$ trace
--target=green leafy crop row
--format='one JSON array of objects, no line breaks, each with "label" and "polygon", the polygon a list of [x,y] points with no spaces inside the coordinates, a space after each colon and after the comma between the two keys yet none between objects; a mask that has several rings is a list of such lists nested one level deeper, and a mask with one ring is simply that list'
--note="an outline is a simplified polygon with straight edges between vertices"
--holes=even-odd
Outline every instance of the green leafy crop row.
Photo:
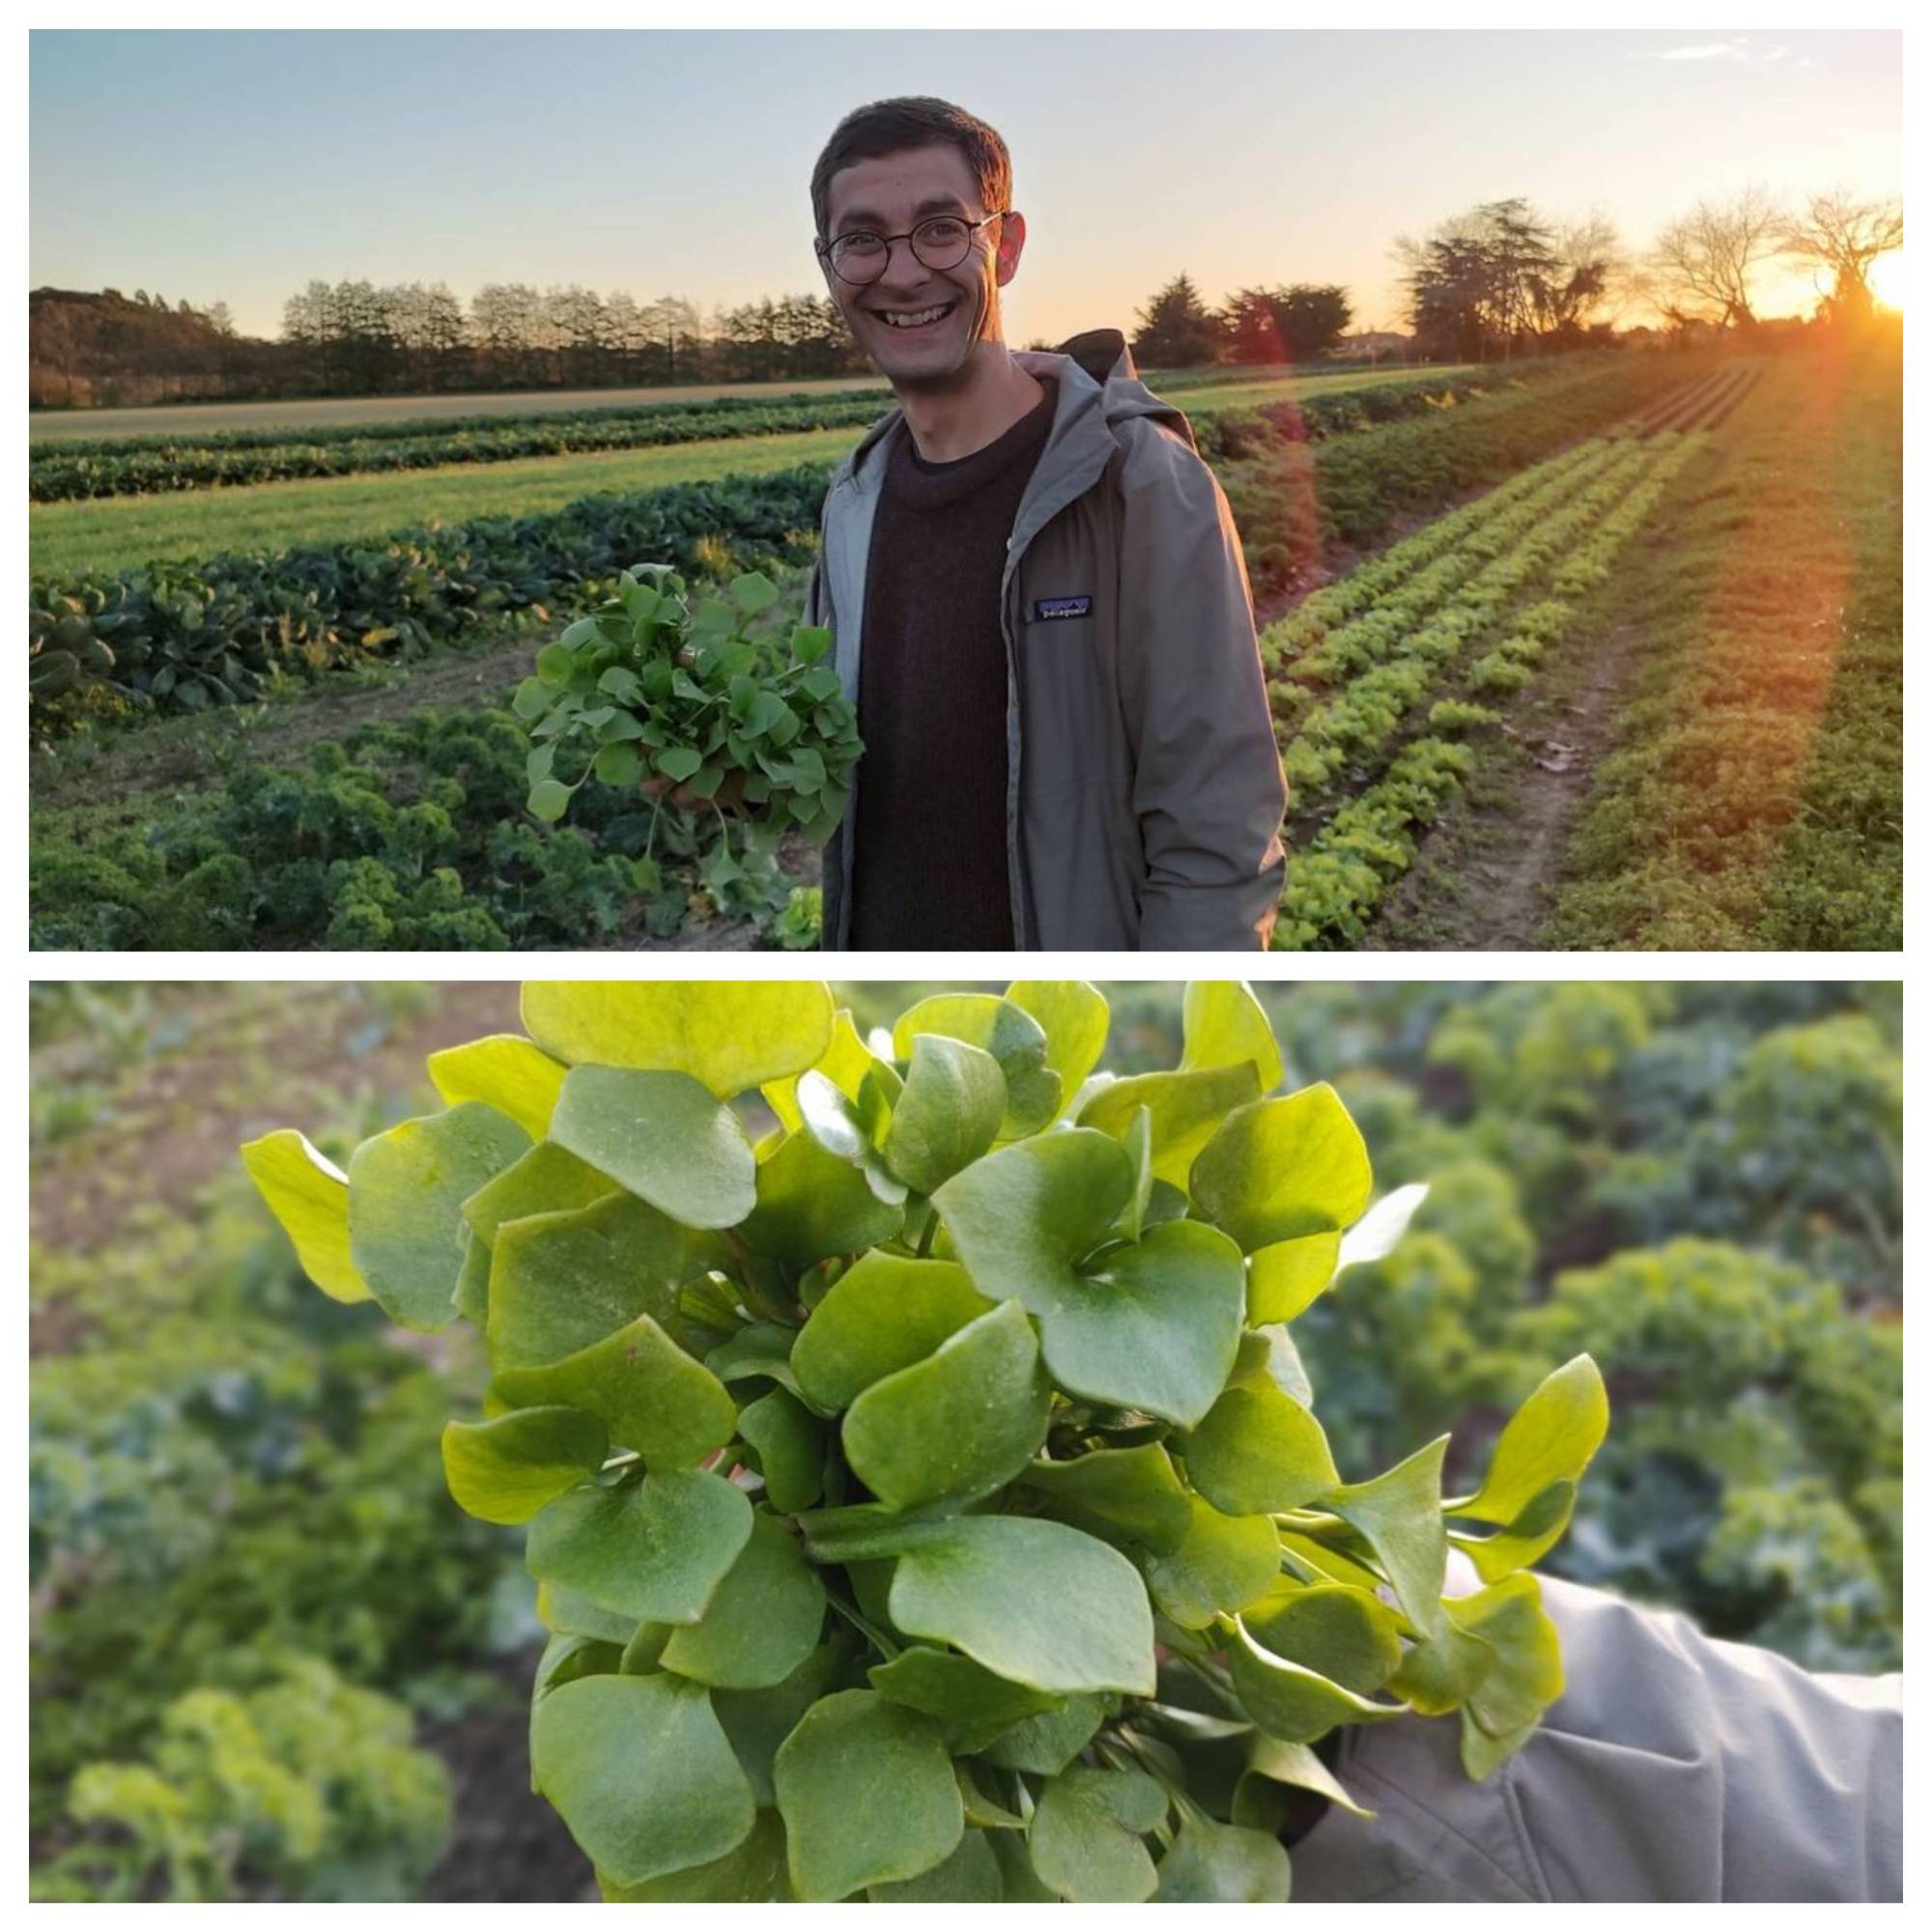
[{"label": "green leafy crop row", "polygon": [[29,707],[36,731],[55,736],[92,718],[195,710],[253,698],[282,680],[306,681],[336,668],[548,621],[552,611],[583,608],[613,592],[620,572],[641,556],[707,575],[802,562],[813,553],[826,472],[810,466],[764,476],[676,486],[627,497],[589,497],[554,515],[480,522],[403,533],[380,545],[343,544],[259,557],[237,555],[60,582],[37,579],[31,587]]},{"label": "green leafy crop row", "polygon": [[[812,395],[724,397],[700,401],[341,425],[298,432],[273,427],[175,436],[45,441],[30,450],[30,499],[48,502],[556,456],[867,425],[891,405],[888,392],[875,388]],[[1319,391],[1287,408],[1205,414],[1197,430],[1206,454],[1231,455],[1282,435],[1311,440],[1481,394],[1486,382],[1392,371],[1386,380],[1329,395]],[[1162,392],[1186,393],[1220,385],[1189,371],[1183,380],[1158,378]],[[1242,370],[1222,373],[1222,384],[1288,372]]]},{"label": "green leafy crop row", "polygon": [[[150,824],[101,823],[91,809],[39,817],[30,849],[30,927],[34,946],[62,950],[273,948],[487,950],[611,944],[626,933],[673,934],[695,911],[765,922],[786,908],[797,888],[780,866],[781,819],[734,817],[723,831],[716,814],[600,782],[579,793],[568,828],[535,823],[526,812],[529,745],[523,724],[503,705],[430,711],[313,747],[301,765],[247,764],[206,792],[181,797]],[[780,937],[794,945],[812,935],[799,910]]]},{"label": "green leafy crop row", "polygon": [[[527,1526],[526,1560],[552,1637],[532,1689],[532,1774],[615,1899],[1284,1901],[1291,1877],[1279,1832],[1290,1788],[1355,1805],[1312,1746],[1340,1725],[1454,1715],[1466,1775],[1483,1778],[1522,1746],[1563,1686],[1559,1645],[1529,1567],[1559,1543],[1608,1421],[1604,1384],[1587,1353],[1548,1375],[1502,1433],[1475,1489],[1447,1492],[1444,1435],[1372,1478],[1345,1481],[1313,1406],[1291,1327],[1347,1271],[1395,1251],[1425,1186],[1376,1201],[1364,1141],[1331,1087],[1285,1094],[1282,1053],[1253,995],[1227,981],[1188,989],[1179,1066],[1125,1079],[1095,1072],[1110,1031],[1107,1001],[1080,981],[923,999],[867,1041],[822,985],[540,982],[524,988],[524,1026],[431,1057],[442,1109],[362,1142],[342,1173],[289,1128],[249,1143],[243,1157],[318,1289],[428,1332],[466,1319],[485,1337],[492,1374],[479,1419],[452,1421],[441,1441],[451,1494],[484,1521]],[[1472,1562],[1477,1587],[1445,1595],[1452,1547]]]},{"label": "green leafy crop row", "polygon": [[1593,357],[1454,408],[1435,410],[1306,446],[1288,441],[1229,463],[1218,471],[1242,539],[1250,579],[1264,595],[1324,576],[1336,547],[1365,548],[1383,540],[1404,514],[1440,511],[1464,490],[1498,484],[1581,438],[1597,435],[1687,379],[1677,357],[1622,356],[1601,360]]},{"label": "green leafy crop row", "polygon": [[[1323,591],[1264,639],[1286,771],[1302,811],[1317,829],[1292,853],[1274,946],[1288,950],[1360,943],[1389,883],[1409,867],[1416,830],[1429,826],[1475,768],[1474,752],[1443,735],[1418,737],[1388,758],[1424,698],[1478,645],[1495,639],[1463,672],[1460,688],[1431,707],[1427,728],[1439,735],[1481,729],[1494,717],[1479,700],[1505,696],[1530,681],[1536,664],[1572,619],[1573,606],[1544,589],[1575,596],[1606,578],[1612,558],[1642,526],[1676,474],[1704,445],[1703,435],[1587,442],[1420,532],[1371,565],[1369,586]],[[1357,788],[1337,806],[1326,801],[1346,781]],[[1337,682],[1337,694],[1317,703],[1317,693]]]},{"label": "green leafy crop row", "polygon": [[699,402],[534,413],[526,416],[488,415],[343,426],[301,433],[272,428],[216,433],[189,439],[150,438],[83,442],[64,440],[37,445],[30,458],[30,497],[33,501],[58,501],[565,455],[864,425],[881,413],[891,401],[885,390],[877,389],[777,398],[721,398]]}]

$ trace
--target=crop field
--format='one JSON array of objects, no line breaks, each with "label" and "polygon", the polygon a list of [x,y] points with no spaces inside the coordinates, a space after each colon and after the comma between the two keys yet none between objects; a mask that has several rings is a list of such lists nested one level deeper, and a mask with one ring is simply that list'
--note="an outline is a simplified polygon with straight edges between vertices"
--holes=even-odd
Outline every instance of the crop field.
[{"label": "crop field", "polygon": [[[1183,398],[1242,532],[1292,804],[1278,947],[1896,944],[1898,894],[1898,358],[1598,354],[1475,372],[1338,376],[1325,390],[1230,380]],[[39,947],[810,944],[812,852],[788,837],[760,883],[717,867],[704,814],[671,832],[673,873],[690,887],[643,906],[631,879],[664,814],[612,785],[586,786],[568,828],[535,825],[520,808],[526,734],[505,705],[537,646],[610,591],[627,563],[661,558],[698,582],[761,570],[779,586],[771,636],[796,619],[827,472],[855,435],[849,425],[34,506],[35,942]],[[1710,832],[1707,756],[1746,838]],[[1749,590],[1759,550],[1810,606]]]},{"label": "crop field", "polygon": [[[409,526],[558,509],[591,493],[624,494],[810,463],[833,464],[882,411],[879,395],[844,393],[808,404],[790,401],[544,416],[503,423],[453,422],[435,434],[333,435],[327,441],[298,444],[243,437],[221,443],[63,445],[30,463],[30,568],[63,574],[388,534]],[[1209,424],[1224,414],[1294,400],[1318,432],[1325,417],[1353,424],[1371,400],[1453,393],[1468,372],[1449,369],[1180,385],[1190,417]]]}]

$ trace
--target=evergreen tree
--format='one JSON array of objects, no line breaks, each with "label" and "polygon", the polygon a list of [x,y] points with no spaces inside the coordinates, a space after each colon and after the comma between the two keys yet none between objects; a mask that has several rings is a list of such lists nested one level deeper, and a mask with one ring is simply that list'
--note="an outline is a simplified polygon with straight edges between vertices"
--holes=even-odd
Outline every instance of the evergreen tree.
[{"label": "evergreen tree", "polygon": [[1136,362],[1149,367],[1179,368],[1199,366],[1215,361],[1220,346],[1220,331],[1187,274],[1181,273],[1157,293],[1145,311],[1136,312],[1141,327],[1130,343]]}]

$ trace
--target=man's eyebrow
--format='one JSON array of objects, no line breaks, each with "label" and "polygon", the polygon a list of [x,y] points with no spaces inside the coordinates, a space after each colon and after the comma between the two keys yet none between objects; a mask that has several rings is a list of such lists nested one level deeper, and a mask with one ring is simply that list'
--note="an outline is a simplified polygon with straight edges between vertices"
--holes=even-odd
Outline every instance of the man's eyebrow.
[{"label": "man's eyebrow", "polygon": [[[918,205],[914,216],[916,220],[937,213],[964,213],[964,204],[954,194],[927,199]],[[884,226],[884,217],[870,209],[849,209],[842,212],[836,225],[841,228],[849,224],[856,223],[876,229]]]}]

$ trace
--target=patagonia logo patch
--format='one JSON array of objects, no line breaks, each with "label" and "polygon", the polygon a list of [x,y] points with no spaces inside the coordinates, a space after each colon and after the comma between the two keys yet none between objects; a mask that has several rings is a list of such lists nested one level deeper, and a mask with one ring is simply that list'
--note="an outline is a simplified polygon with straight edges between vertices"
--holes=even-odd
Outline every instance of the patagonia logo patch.
[{"label": "patagonia logo patch", "polygon": [[1093,601],[1091,595],[1037,599],[1033,606],[1033,617],[1037,620],[1065,619],[1082,617],[1092,614]]}]

